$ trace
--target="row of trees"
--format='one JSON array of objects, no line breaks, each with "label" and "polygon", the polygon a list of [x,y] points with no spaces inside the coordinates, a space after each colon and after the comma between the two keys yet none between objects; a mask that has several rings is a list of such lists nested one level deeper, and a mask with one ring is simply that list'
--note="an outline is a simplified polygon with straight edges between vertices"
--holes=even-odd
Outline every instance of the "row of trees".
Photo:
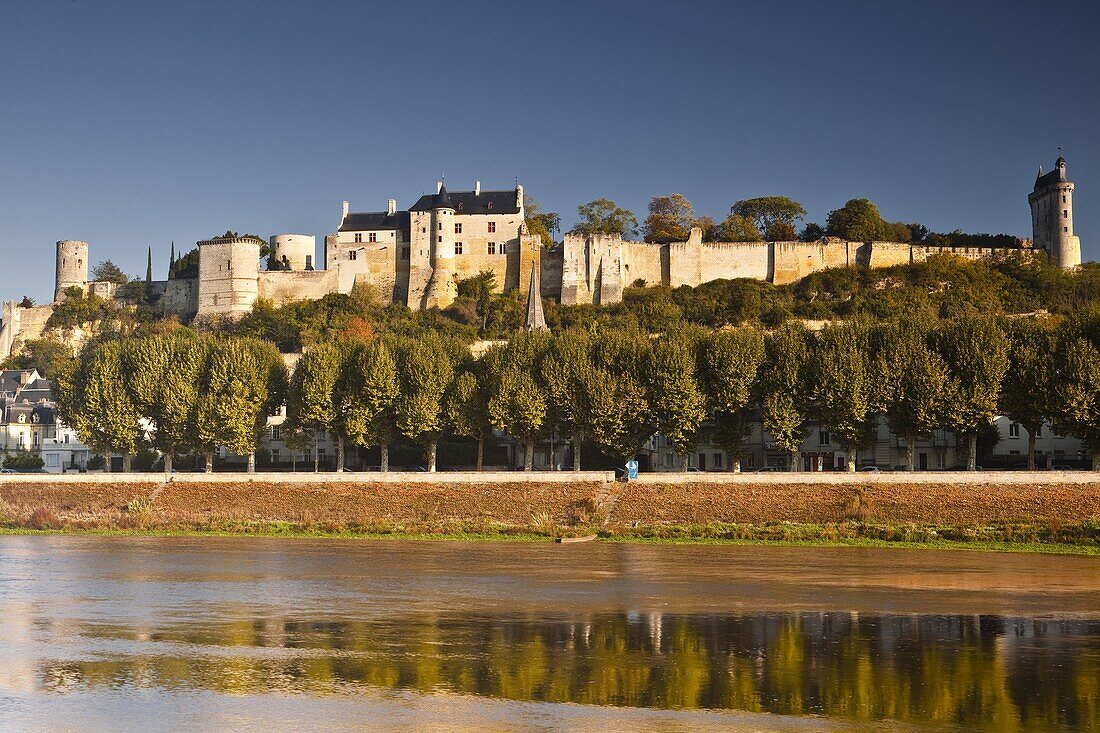
[{"label": "row of trees", "polygon": [[167,471],[177,451],[206,452],[208,469],[217,444],[253,459],[269,415],[286,403],[288,440],[328,432],[337,443],[337,467],[343,467],[346,446],[380,446],[383,471],[388,468],[388,445],[400,434],[424,447],[429,470],[434,470],[436,446],[442,434],[455,434],[477,439],[479,470],[485,441],[494,429],[506,432],[525,445],[525,468],[531,470],[535,443],[552,431],[574,444],[574,468],[580,470],[580,443],[589,441],[610,457],[627,461],[659,430],[684,461],[706,437],[727,451],[736,472],[751,417],[757,415],[776,444],[796,457],[812,423],[828,428],[849,454],[848,466],[854,470],[858,451],[871,445],[879,415],[908,443],[910,470],[916,438],[946,427],[965,439],[973,469],[977,434],[1003,412],[1034,435],[1045,421],[1080,437],[1094,450],[1100,447],[1100,316],[1079,318],[1054,326],[1048,318],[1001,320],[978,315],[935,323],[918,319],[875,323],[859,320],[831,325],[816,334],[793,322],[767,333],[748,327],[709,331],[687,327],[655,337],[636,331],[568,329],[558,334],[522,333],[475,359],[461,342],[433,333],[412,337],[387,336],[319,343],[304,353],[290,376],[275,347],[266,341],[237,337],[151,336],[95,341],[55,377],[59,416],[99,451],[133,455],[146,428],[154,446],[165,454]]},{"label": "row of trees", "polygon": [[640,224],[634,213],[607,199],[598,199],[578,207],[579,220],[571,231],[578,233],[597,233],[629,235],[638,232],[649,242],[686,241],[693,226],[702,229],[704,241],[814,241],[827,236],[861,242],[876,241],[921,242],[939,246],[1014,246],[1020,240],[1009,235],[965,234],[959,231],[948,234],[934,234],[921,224],[885,221],[875,204],[866,198],[850,199],[844,206],[829,213],[824,226],[810,222],[798,229],[797,224],[805,219],[807,212],[799,202],[785,196],[766,196],[736,201],[731,207],[730,214],[719,222],[709,216],[697,216],[692,203],[678,192],[669,195],[653,197],[648,206],[648,215]]}]

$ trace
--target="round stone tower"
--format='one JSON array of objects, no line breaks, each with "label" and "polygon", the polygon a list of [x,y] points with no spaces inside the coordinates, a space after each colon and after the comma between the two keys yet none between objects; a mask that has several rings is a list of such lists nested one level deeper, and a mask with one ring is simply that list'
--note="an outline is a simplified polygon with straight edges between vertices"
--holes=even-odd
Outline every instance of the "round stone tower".
[{"label": "round stone tower", "polygon": [[199,256],[198,316],[223,316],[231,318],[238,318],[248,313],[258,296],[259,254],[263,241],[253,237],[231,237],[215,238],[198,242]]},{"label": "round stone tower", "polygon": [[83,291],[87,289],[89,268],[88,260],[89,246],[85,241],[63,240],[56,243],[55,293],[54,298],[55,302],[61,301],[64,297],[64,291],[71,287],[78,287]]},{"label": "round stone tower", "polygon": [[1079,237],[1074,234],[1072,198],[1075,185],[1067,179],[1065,159],[1060,156],[1056,161],[1054,170],[1044,175],[1040,169],[1032,192],[1028,197],[1033,219],[1033,246],[1046,250],[1051,262],[1065,269],[1071,269],[1081,265],[1081,246]]},{"label": "round stone tower", "polygon": [[431,236],[430,261],[432,272],[425,292],[424,307],[429,308],[435,307],[444,308],[450,305],[457,296],[457,288],[455,264],[455,210],[445,187],[441,186],[434,200],[431,221]]},{"label": "round stone tower", "polygon": [[270,249],[272,253],[269,263],[268,270],[275,270],[277,265],[279,270],[285,270],[302,271],[316,269],[314,261],[316,246],[315,236],[298,234],[279,234],[270,237]]}]

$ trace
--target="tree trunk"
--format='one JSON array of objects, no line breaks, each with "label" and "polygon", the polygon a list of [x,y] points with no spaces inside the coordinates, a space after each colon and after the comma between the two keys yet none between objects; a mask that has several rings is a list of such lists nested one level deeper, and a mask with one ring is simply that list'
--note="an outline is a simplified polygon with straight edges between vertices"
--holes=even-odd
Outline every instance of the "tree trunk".
[{"label": "tree trunk", "polygon": [[381,472],[389,472],[389,443],[382,443],[380,446],[380,468]]},{"label": "tree trunk", "polygon": [[164,457],[164,468],[165,474],[171,474],[173,467],[174,451],[170,449],[171,450],[167,451]]},{"label": "tree trunk", "polygon": [[738,447],[729,451],[730,460],[729,471],[735,473],[740,473],[742,469],[741,464],[741,452],[739,447]]},{"label": "tree trunk", "polygon": [[977,433],[972,433],[967,436],[968,446],[968,463],[967,467],[968,471],[976,471],[976,457],[977,437]]},{"label": "tree trunk", "polygon": [[573,445],[573,471],[579,472],[582,470],[581,465],[581,438],[578,436],[574,438]]},{"label": "tree trunk", "polygon": [[915,472],[915,447],[916,435],[910,435],[906,436],[907,446],[907,472]]},{"label": "tree trunk", "polygon": [[122,459],[122,473],[130,473],[132,466],[132,457],[128,454],[123,454]]},{"label": "tree trunk", "polygon": [[104,473],[113,473],[113,470],[110,451],[104,453],[105,458],[104,467]]},{"label": "tree trunk", "polygon": [[857,451],[854,449],[848,451],[848,455],[847,464],[846,468],[848,472],[856,472]]},{"label": "tree trunk", "polygon": [[480,472],[483,470],[484,454],[484,432],[480,432],[478,436],[477,456],[476,465],[476,471]]},{"label": "tree trunk", "polygon": [[687,472],[689,467],[689,454],[684,453],[681,457],[681,472]]},{"label": "tree trunk", "polygon": [[524,471],[528,472],[533,471],[534,447],[535,443],[534,439],[528,439],[524,445]]},{"label": "tree trunk", "polygon": [[337,472],[342,472],[346,469],[344,468],[345,460],[345,447],[343,437],[337,439],[336,452],[336,460],[337,464],[335,470]]},{"label": "tree trunk", "polygon": [[436,472],[436,463],[437,441],[433,440],[428,443],[427,452],[427,464],[428,462],[427,470],[432,473]]},{"label": "tree trunk", "polygon": [[247,473],[252,474],[256,473],[256,455],[254,450],[248,454],[247,465]]},{"label": "tree trunk", "polygon": [[790,472],[799,472],[798,460],[800,456],[800,452],[796,451],[792,451],[790,455],[790,466],[789,468]]},{"label": "tree trunk", "polygon": [[213,451],[207,451],[205,454],[205,473],[213,473]]},{"label": "tree trunk", "polygon": [[290,454],[292,466],[292,472],[296,472],[296,452],[291,449]]},{"label": "tree trunk", "polygon": [[1029,429],[1028,446],[1028,456],[1027,467],[1030,472],[1036,470],[1035,454],[1036,444],[1035,434],[1034,430]]}]

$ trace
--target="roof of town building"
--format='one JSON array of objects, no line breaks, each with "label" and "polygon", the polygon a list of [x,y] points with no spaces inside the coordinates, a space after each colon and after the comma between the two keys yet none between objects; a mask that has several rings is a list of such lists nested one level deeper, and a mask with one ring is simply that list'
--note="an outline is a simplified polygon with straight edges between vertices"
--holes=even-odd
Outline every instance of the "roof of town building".
[{"label": "roof of town building", "polygon": [[492,191],[484,190],[477,192],[472,191],[458,192],[449,192],[443,187],[438,195],[422,195],[409,211],[429,211],[440,206],[440,196],[445,197],[446,205],[460,214],[518,213],[520,209],[517,203],[517,190]]}]

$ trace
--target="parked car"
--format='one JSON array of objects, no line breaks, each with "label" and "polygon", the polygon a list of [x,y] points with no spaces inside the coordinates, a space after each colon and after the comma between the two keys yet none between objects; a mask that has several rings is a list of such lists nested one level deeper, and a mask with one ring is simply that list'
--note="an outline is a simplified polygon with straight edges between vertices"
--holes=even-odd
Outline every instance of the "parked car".
[{"label": "parked car", "polygon": [[14,469],[8,468],[0,468],[0,474],[13,474],[17,473]]},{"label": "parked car", "polygon": [[881,470],[876,466],[863,466],[865,467],[858,468],[856,472],[873,473],[881,473]]},{"label": "parked car", "polygon": [[1068,471],[1075,470],[1071,466],[1067,465],[1053,465],[1051,470],[1064,471]]},{"label": "parked car", "polygon": [[767,466],[759,468],[755,471],[760,473],[777,472],[781,472],[785,470],[780,467],[776,466]]}]

